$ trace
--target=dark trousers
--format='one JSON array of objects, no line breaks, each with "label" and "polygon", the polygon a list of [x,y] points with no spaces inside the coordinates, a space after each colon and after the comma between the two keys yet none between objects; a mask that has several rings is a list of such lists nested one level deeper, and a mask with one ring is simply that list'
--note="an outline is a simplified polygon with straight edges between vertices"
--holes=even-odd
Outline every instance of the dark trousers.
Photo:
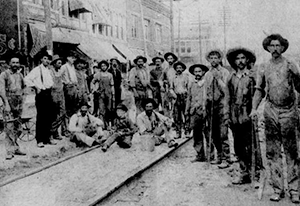
[{"label": "dark trousers", "polygon": [[51,131],[52,135],[57,136],[55,137],[59,136],[58,132],[58,128],[62,125],[64,126],[61,127],[62,131],[62,135],[66,133],[66,128],[63,124],[65,123],[66,113],[65,105],[65,101],[64,92],[62,91],[57,91],[53,90],[52,92],[53,110],[53,117]]},{"label": "dark trousers", "polygon": [[108,138],[105,142],[104,144],[108,146],[109,148],[114,142],[118,142],[116,143],[122,148],[130,148],[132,144],[131,142],[132,138],[132,135],[126,135],[119,133],[115,133],[108,137]]},{"label": "dark trousers", "polygon": [[[206,156],[205,153],[204,146],[205,148],[204,141],[204,137],[206,140],[207,149],[209,145],[209,133],[206,127],[205,126],[205,121],[202,116],[196,113],[191,117],[192,121],[191,125],[193,129],[194,148],[197,153],[197,157],[199,158],[203,158]],[[210,158],[213,159],[214,159],[214,149],[213,144],[211,139],[210,141],[211,145],[210,146],[211,151],[210,152]]]},{"label": "dark trousers", "polygon": [[241,175],[244,176],[249,175],[249,174],[251,167],[251,158],[252,154],[251,150],[252,132],[252,125],[251,121],[250,121],[240,124],[235,124],[231,127],[233,135],[234,141],[234,145],[235,153],[239,160],[240,168]]},{"label": "dark trousers", "polygon": [[184,120],[183,118],[186,106],[187,96],[187,94],[177,94],[177,98],[174,107],[174,111],[173,115],[174,121],[176,125],[176,128],[179,132],[182,128],[187,129],[186,122],[185,118]]},{"label": "dark trousers", "polygon": [[[230,153],[228,137],[228,128],[224,123],[224,112],[222,104],[220,102],[218,105],[216,102],[213,110],[212,125],[212,137],[214,145],[216,148],[219,160],[220,159],[225,160],[229,160],[230,158]],[[210,119],[211,114],[210,113],[210,105],[208,108],[208,116]],[[211,122],[209,120],[209,124],[208,128],[210,128],[210,126]]]},{"label": "dark trousers", "polygon": [[48,90],[43,90],[38,94],[36,94],[35,100],[37,112],[36,121],[36,137],[37,143],[47,143],[50,141],[51,131],[50,133],[53,117],[53,105],[51,93],[51,89],[46,89]]}]

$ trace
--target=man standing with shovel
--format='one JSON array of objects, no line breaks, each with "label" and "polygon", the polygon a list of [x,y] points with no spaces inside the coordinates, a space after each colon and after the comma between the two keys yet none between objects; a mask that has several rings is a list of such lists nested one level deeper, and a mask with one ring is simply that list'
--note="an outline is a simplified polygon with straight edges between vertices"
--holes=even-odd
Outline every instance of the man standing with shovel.
[{"label": "man standing with shovel", "polygon": [[253,117],[257,115],[257,109],[263,97],[265,88],[267,88],[266,93],[266,102],[264,110],[266,143],[266,153],[267,161],[270,171],[270,180],[274,193],[269,200],[278,202],[284,197],[283,172],[283,168],[281,150],[282,145],[286,156],[288,188],[292,203],[300,203],[298,189],[298,150],[297,146],[298,142],[297,135],[299,127],[299,115],[297,110],[297,106],[295,88],[299,93],[299,88],[295,87],[296,83],[300,81],[300,70],[296,65],[281,55],[288,49],[289,44],[287,39],[284,39],[280,34],[272,34],[264,39],[263,43],[263,48],[267,51],[271,53],[272,57],[259,71],[257,77],[255,94],[253,100],[252,111],[249,117]]}]

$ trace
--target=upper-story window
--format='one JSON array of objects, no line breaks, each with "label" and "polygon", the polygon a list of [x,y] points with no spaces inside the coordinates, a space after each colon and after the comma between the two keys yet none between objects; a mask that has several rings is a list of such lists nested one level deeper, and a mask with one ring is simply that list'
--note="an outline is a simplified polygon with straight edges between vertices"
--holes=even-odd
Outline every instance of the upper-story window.
[{"label": "upper-story window", "polygon": [[139,37],[138,36],[137,30],[138,26],[138,16],[134,15],[132,15],[132,19],[131,32],[131,36],[135,38]]},{"label": "upper-story window", "polygon": [[156,41],[157,43],[161,43],[162,41],[162,25],[158,24],[155,24],[155,33]]},{"label": "upper-story window", "polygon": [[64,17],[66,14],[66,6],[65,1],[62,1],[61,4],[61,13]]},{"label": "upper-story window", "polygon": [[187,53],[191,53],[191,43],[192,42],[188,41],[186,43],[186,51]]},{"label": "upper-story window", "polygon": [[180,45],[181,53],[185,53],[186,52],[185,43],[184,41],[181,41]]},{"label": "upper-story window", "polygon": [[150,40],[150,20],[146,19],[144,19],[144,26],[145,32],[144,30],[145,35],[145,39],[148,40]]},{"label": "upper-story window", "polygon": [[98,24],[98,30],[99,34],[103,35],[102,34],[104,33],[104,25],[100,24]]},{"label": "upper-story window", "polygon": [[33,0],[33,3],[37,4],[42,5],[42,0]]}]

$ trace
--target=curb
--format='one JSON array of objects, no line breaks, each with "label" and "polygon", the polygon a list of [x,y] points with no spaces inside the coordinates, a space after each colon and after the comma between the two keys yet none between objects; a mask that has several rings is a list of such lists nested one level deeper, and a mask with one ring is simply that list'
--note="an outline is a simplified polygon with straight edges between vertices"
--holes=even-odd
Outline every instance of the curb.
[{"label": "curb", "polygon": [[101,146],[99,145],[97,145],[92,147],[74,154],[60,159],[46,165],[40,168],[35,169],[31,171],[25,173],[16,177],[12,178],[0,183],[0,187],[2,187],[8,184],[12,183],[16,181],[32,175],[42,171],[49,168],[66,161],[75,157],[81,155],[98,148]]},{"label": "curb", "polygon": [[123,177],[123,180],[115,185],[108,186],[107,191],[109,191],[99,197],[93,199],[93,200],[87,202],[91,202],[86,205],[90,206],[95,206],[95,205],[100,203],[107,198],[113,193],[124,185],[129,182],[133,179],[141,174],[145,171],[153,166],[178,149],[188,142],[188,141],[192,139],[193,138],[189,138],[184,140],[180,143],[179,144],[176,148],[173,148],[167,151],[162,154],[160,154],[153,160],[147,162],[143,165],[139,166],[133,170],[130,174]]}]

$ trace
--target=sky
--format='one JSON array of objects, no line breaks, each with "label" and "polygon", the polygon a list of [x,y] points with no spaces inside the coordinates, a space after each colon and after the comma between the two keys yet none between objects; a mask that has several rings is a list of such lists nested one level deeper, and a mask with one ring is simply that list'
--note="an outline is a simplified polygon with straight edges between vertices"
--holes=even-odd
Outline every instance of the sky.
[{"label": "sky", "polygon": [[179,2],[174,2],[175,11],[174,15],[175,37],[177,36],[178,26],[178,12],[181,7],[181,33],[188,31],[187,27],[198,22],[198,9],[200,13],[201,21],[209,23],[212,27],[214,40],[218,46],[222,49],[224,48],[224,32],[222,24],[223,10],[225,8],[228,18],[228,22],[226,27],[227,39],[227,49],[237,46],[243,46],[255,51],[259,61],[262,61],[270,57],[268,53],[263,50],[262,45],[262,41],[268,34],[275,33],[279,33],[290,41],[290,46],[286,54],[290,56],[291,54],[295,57],[300,56],[300,0],[197,0],[182,0]]}]

